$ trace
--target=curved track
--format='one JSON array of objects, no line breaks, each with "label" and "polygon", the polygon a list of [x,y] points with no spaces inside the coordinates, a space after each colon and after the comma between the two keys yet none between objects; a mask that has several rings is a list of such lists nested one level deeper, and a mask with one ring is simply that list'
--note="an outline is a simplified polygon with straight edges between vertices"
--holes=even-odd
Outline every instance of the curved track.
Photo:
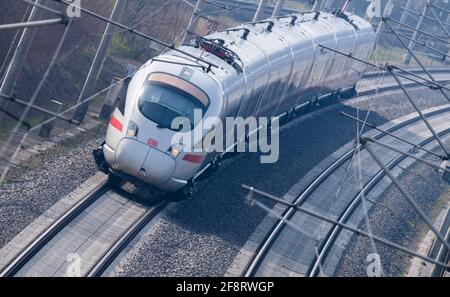
[{"label": "curved track", "polygon": [[[327,235],[325,240],[319,248],[317,257],[311,266],[308,274],[310,277],[319,275],[322,264],[326,259],[333,245],[343,229],[336,225]],[[384,170],[380,170],[363,188],[351,201],[345,211],[339,218],[339,222],[344,224],[347,223],[352,215],[357,209],[361,202],[361,199],[371,191],[386,175]],[[385,165],[390,171],[397,166],[408,157],[400,154]],[[417,145],[423,147],[435,141],[434,137],[430,137]],[[440,136],[446,135],[450,132],[450,128],[442,132]]]},{"label": "curved track", "polygon": [[[314,276],[319,274],[321,265],[327,256],[329,251],[342,229],[339,227],[327,225],[323,225],[319,222],[314,222],[314,226],[306,225],[313,232],[321,230],[323,238],[317,246],[309,246],[311,243],[304,242],[296,244],[303,244],[309,247],[302,247],[303,250],[301,255],[309,260],[304,260],[301,264],[296,266],[305,276]],[[286,226],[285,221],[293,219],[297,212],[294,208],[287,208],[281,215],[283,219],[277,221],[258,248],[244,272],[242,276],[256,276],[261,275],[260,270],[263,263],[268,262],[268,270],[276,269],[272,267],[274,263],[270,260],[267,260],[267,255],[284,231]],[[345,171],[344,169],[349,164],[359,148],[355,147],[341,156],[312,181],[306,189],[295,199],[294,204],[300,206],[305,205],[312,197],[317,192],[321,192],[327,195],[335,195],[327,191],[326,186],[322,187],[328,180],[333,178],[335,173]],[[378,171],[373,171],[369,179],[366,179],[363,189],[352,195],[352,191],[343,190],[344,194],[348,195],[353,198],[346,202],[346,206],[336,213],[329,213],[343,224],[348,221],[360,204],[361,198],[373,189],[382,180],[385,175],[383,171],[378,168]],[[420,118],[417,117],[390,127],[387,131],[392,133],[396,133],[403,130],[407,130],[421,122]],[[450,109],[447,105],[446,107],[426,114],[428,118],[435,121],[445,115],[450,116]],[[398,154],[386,161],[387,167],[392,169],[406,158],[402,155]],[[422,135],[413,142],[418,145],[423,146],[433,142],[433,138],[426,134],[426,136]],[[450,126],[441,123],[441,127],[440,134],[442,135],[450,133]],[[382,141],[391,137],[381,132],[371,137]],[[274,252],[271,256],[276,258],[281,256]],[[288,235],[284,234],[283,240],[287,240]],[[274,259],[281,263],[285,263],[285,261]],[[298,272],[293,272],[295,276]],[[345,199],[342,194],[341,198]],[[312,205],[309,207],[316,207]]]},{"label": "curved track", "polygon": [[[147,205],[138,199],[128,199],[130,195],[136,197],[124,191],[115,191],[107,184],[101,184],[42,234],[1,272],[0,276],[51,276],[66,275],[68,267],[68,255],[80,255],[81,265],[80,275],[91,276],[101,276],[129,243],[167,204],[166,202],[156,202],[152,205]],[[320,185],[324,181],[346,163],[352,156],[355,150],[351,150],[341,157],[311,183],[309,187],[300,195],[296,201],[299,205],[303,204]],[[276,238],[278,233],[284,228],[284,224],[280,222],[273,228],[248,267],[245,275],[254,275],[260,262]],[[317,265],[326,256],[328,247],[333,244],[333,238],[338,235],[339,230],[333,230],[328,236],[328,240],[320,249]],[[341,218],[346,221],[360,199],[356,197]],[[418,121],[416,118],[397,125],[388,129],[391,133]],[[289,218],[294,215],[293,209],[287,209],[282,217]],[[375,90],[377,92],[392,91],[392,86]],[[428,116],[435,116],[446,111],[442,110],[429,113]],[[316,273],[316,265],[311,265],[310,274]],[[448,77],[444,75],[439,77],[439,81],[445,81]],[[374,137],[379,139],[384,137],[381,132]],[[415,83],[408,86],[414,87]],[[375,183],[375,180],[368,184]]]},{"label": "curved track", "polygon": [[158,214],[167,206],[168,202],[163,202],[152,208],[147,210],[133,225],[122,237],[120,237],[107,253],[105,253],[103,257],[99,259],[95,267],[94,266],[86,276],[93,277],[100,277],[125,248],[152,219]]},{"label": "curved track", "polygon": [[[101,276],[111,263],[145,226],[159,213],[164,209],[169,202],[144,200],[152,198],[138,189],[132,192],[125,191],[123,187],[114,190],[109,183],[103,183],[91,192],[47,230],[37,238],[24,250],[1,272],[0,276],[10,277],[15,276]],[[79,267],[71,266],[72,261],[79,261]]]}]

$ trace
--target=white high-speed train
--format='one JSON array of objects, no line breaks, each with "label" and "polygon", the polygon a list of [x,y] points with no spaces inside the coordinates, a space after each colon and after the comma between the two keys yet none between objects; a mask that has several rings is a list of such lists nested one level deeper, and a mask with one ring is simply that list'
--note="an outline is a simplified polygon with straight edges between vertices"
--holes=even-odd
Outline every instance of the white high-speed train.
[{"label": "white high-speed train", "polygon": [[149,61],[136,72],[129,85],[124,111],[116,109],[111,118],[104,144],[94,154],[98,165],[104,171],[137,184],[142,183],[167,193],[175,193],[177,197],[186,197],[192,194],[194,177],[217,157],[216,153],[193,153],[182,144],[171,145],[172,136],[178,132],[171,130],[171,120],[182,115],[191,121],[192,131],[199,129],[193,119],[193,109],[201,109],[204,117],[244,117],[276,116],[320,95],[355,85],[364,66],[354,60],[319,47],[323,45],[352,55],[360,59],[367,59],[371,53],[375,40],[375,33],[371,24],[356,15],[339,11],[332,13],[327,12],[299,14],[246,24],[224,31],[214,33],[203,38],[198,38],[178,49],[219,66],[208,71],[204,63],[177,51],[169,51]]}]

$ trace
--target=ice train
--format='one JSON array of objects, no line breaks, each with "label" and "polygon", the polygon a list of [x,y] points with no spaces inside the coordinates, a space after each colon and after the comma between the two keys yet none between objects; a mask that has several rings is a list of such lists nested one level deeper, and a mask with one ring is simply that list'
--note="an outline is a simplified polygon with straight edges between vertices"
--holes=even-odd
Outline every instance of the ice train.
[{"label": "ice train", "polygon": [[[317,12],[298,14],[245,24],[238,27],[214,33],[202,38],[197,38],[178,48],[189,55],[171,50],[149,61],[136,72],[129,84],[124,110],[117,108],[111,117],[105,142],[94,154],[98,165],[104,171],[137,184],[144,184],[162,192],[173,193],[172,197],[187,197],[192,194],[196,175],[217,158],[217,153],[193,153],[181,144],[172,145],[171,140],[176,131],[171,130],[171,121],[180,115],[188,118],[192,125],[192,131],[199,129],[193,119],[193,109],[200,109],[205,117],[276,116],[320,95],[355,85],[364,66],[347,57],[323,49],[319,44],[350,54],[359,59],[367,59],[371,53],[375,40],[375,33],[371,24],[356,15],[338,10],[334,12]],[[190,56],[197,56],[217,66],[211,68]]]}]

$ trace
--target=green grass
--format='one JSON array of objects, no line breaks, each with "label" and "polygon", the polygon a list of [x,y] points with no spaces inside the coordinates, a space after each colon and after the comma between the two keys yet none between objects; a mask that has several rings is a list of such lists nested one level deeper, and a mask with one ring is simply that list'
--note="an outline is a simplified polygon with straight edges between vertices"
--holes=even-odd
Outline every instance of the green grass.
[{"label": "green grass", "polygon": [[2,125],[0,125],[0,141],[2,141],[6,140],[13,128],[15,123],[11,120],[8,119],[4,114],[3,118],[4,117],[2,121]]},{"label": "green grass", "polygon": [[[17,123],[17,121],[13,120],[7,116],[4,116],[3,121],[2,119],[2,124],[0,127],[0,141],[5,141],[9,136],[15,127]],[[27,117],[26,122],[32,127],[43,122],[45,118],[41,116],[32,116],[28,118]],[[24,128],[24,126],[21,127]]]},{"label": "green grass", "polygon": [[131,46],[124,37],[120,34],[115,34],[112,38],[111,43],[109,49],[109,54],[123,56],[128,56],[133,53],[133,49]]},{"label": "green grass", "polygon": [[83,57],[86,62],[90,64],[94,58],[96,53],[96,49],[93,47],[86,47],[83,52]]},{"label": "green grass", "polygon": [[113,35],[110,46],[108,52],[109,55],[116,56],[126,59],[130,59],[143,62],[147,61],[149,57],[150,50],[146,41],[142,39],[137,39],[133,36],[128,34],[119,33]]},{"label": "green grass", "polygon": [[105,94],[100,94],[96,96],[91,100],[92,105],[93,104],[103,103],[105,96]]},{"label": "green grass", "polygon": [[[370,62],[376,62],[380,64],[385,63],[390,63],[402,66],[419,67],[419,64],[412,57],[410,64],[407,65],[402,62],[406,53],[406,49],[394,48],[396,47],[388,48],[381,45],[378,45],[375,50],[372,54],[370,58]],[[426,66],[437,68],[438,67],[448,67],[446,64],[426,56],[421,55],[417,55],[420,60],[420,62]]]}]

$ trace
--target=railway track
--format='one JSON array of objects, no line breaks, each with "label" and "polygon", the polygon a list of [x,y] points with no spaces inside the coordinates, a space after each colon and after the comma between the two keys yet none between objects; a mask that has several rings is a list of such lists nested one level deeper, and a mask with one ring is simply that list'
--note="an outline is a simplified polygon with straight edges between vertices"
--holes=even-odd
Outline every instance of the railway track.
[{"label": "railway track", "polygon": [[[105,240],[105,238],[95,238],[94,234],[84,240],[90,243],[89,247],[82,246],[85,242],[80,242],[80,246],[71,249],[61,243],[63,238],[65,242],[78,242],[77,234],[70,234],[71,230],[84,224],[89,225],[85,222],[93,219],[89,214],[98,212],[98,217],[102,213],[101,206],[95,204],[100,200],[110,201],[118,198],[105,198],[109,193],[114,192],[109,184],[101,184],[55,223],[46,231],[40,235],[25,249],[1,272],[0,276],[22,276],[35,275],[44,276],[61,275],[67,265],[66,257],[54,257],[60,264],[54,266],[54,272],[46,268],[56,264],[49,260],[49,255],[59,254],[59,256],[76,253],[78,248],[83,253],[87,250],[96,248],[96,240]],[[81,271],[82,276],[101,276],[129,243],[167,204],[166,202],[159,202],[154,205],[144,207],[140,205],[132,220],[126,222],[127,227],[107,240],[107,244],[103,244],[95,256],[89,259]],[[332,165],[329,169],[316,179],[296,201],[300,204],[306,201],[317,186],[343,164],[350,159],[354,151],[350,151]],[[271,231],[271,235],[255,257],[248,269],[246,275],[252,275],[259,260],[265,253],[270,246],[274,235],[283,228],[283,224],[279,224]],[[419,119],[414,119],[393,127],[389,131],[393,132]],[[283,216],[288,217],[293,216],[293,210],[287,210]],[[391,90],[391,87],[378,89],[379,93]],[[326,254],[328,245],[324,245],[321,254]],[[444,111],[438,111],[427,114],[429,116],[436,115]],[[122,204],[135,202],[126,202],[127,198],[123,198]],[[436,73],[445,74],[443,70],[436,70]],[[447,77],[441,77],[440,82],[446,81]],[[109,229],[104,229],[103,234],[107,233]],[[381,138],[381,132],[375,138]],[[109,207],[106,201],[105,210]],[[413,83],[408,87],[415,87]],[[118,226],[108,225],[112,228]],[[115,218],[113,213],[110,218]],[[123,218],[117,218],[118,222]],[[317,270],[313,267],[312,272]]]},{"label": "railway track", "polygon": [[[283,219],[276,222],[261,243],[260,243],[245,269],[242,275],[247,277],[261,275],[257,272],[266,259],[268,253],[273,247],[275,243],[280,237],[286,226],[285,221],[292,220],[297,213],[294,207],[285,209],[281,216]],[[310,247],[305,249],[304,253],[310,252],[309,263],[302,262],[305,276],[315,276],[319,274],[321,266],[324,262],[339,235],[341,234],[342,228],[335,226],[330,226],[324,228],[322,224],[322,228],[327,229],[322,240],[316,249]],[[337,172],[347,166],[350,161],[358,149],[357,146],[342,155],[313,180],[298,197],[294,200],[294,204],[298,206],[303,206],[309,202],[315,192],[319,190],[325,193],[320,187]],[[338,213],[334,215],[339,222],[344,223],[348,222],[357,209],[361,202],[361,198],[375,188],[378,183],[386,176],[383,170],[377,170],[364,185],[362,190],[359,191],[347,202],[345,207]],[[420,122],[420,117],[416,117],[390,127],[387,131],[391,133],[395,133],[410,128],[411,126]],[[447,107],[430,112],[425,116],[434,119],[445,114],[450,115],[450,107]],[[397,154],[387,162],[387,167],[392,169],[406,159],[403,155]],[[417,141],[416,144],[422,146],[432,143],[434,139],[431,136]],[[380,141],[392,137],[380,132],[371,137]],[[450,131],[450,127],[447,127],[440,132],[441,135],[447,135]],[[303,243],[308,246],[308,241]],[[320,225],[316,226],[315,227],[320,228]],[[309,228],[315,228],[308,225]]]},{"label": "railway track", "polygon": [[[109,266],[147,224],[167,206],[168,202],[162,201],[156,201],[149,203],[136,195],[143,194],[139,189],[132,193],[125,191],[122,187],[115,191],[108,182],[100,185],[87,195],[49,228],[39,236],[0,272],[0,277],[29,276],[66,276],[70,268],[69,257],[75,255],[79,256],[80,266],[75,276],[88,276],[97,277],[102,275]],[[100,219],[103,215],[107,215],[107,218]]]},{"label": "railway track", "polygon": [[142,217],[134,223],[132,227],[121,237],[120,237],[107,253],[105,253],[103,257],[99,259],[95,267],[93,267],[87,276],[92,277],[100,277],[133,239],[137,236],[142,229],[158,214],[167,206],[168,202],[162,202],[153,208],[146,211]]},{"label": "railway track", "polygon": [[[351,201],[345,211],[339,218],[339,222],[344,224],[347,223],[352,215],[357,209],[361,202],[361,199],[377,186],[377,185],[386,175],[384,170],[380,170]],[[318,255],[307,275],[311,277],[319,275],[321,265],[326,258],[335,242],[343,229],[341,227],[335,226],[327,235],[325,241],[318,250]],[[406,159],[408,157],[399,154],[386,165],[389,170],[393,169]],[[434,137],[430,137],[417,146],[423,147],[435,141]],[[440,136],[444,136],[450,133],[450,128],[440,133]]]}]

